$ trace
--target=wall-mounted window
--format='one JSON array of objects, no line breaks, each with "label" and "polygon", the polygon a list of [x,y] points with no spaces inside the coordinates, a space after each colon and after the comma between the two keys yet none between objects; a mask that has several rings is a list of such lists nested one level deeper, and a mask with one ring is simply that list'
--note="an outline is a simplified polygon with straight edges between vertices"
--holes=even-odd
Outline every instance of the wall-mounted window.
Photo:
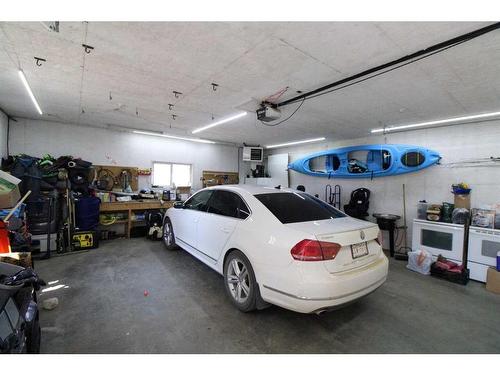
[{"label": "wall-mounted window", "polygon": [[153,185],[160,186],[171,186],[175,183],[175,186],[192,186],[192,164],[163,163],[165,162],[153,162]]}]

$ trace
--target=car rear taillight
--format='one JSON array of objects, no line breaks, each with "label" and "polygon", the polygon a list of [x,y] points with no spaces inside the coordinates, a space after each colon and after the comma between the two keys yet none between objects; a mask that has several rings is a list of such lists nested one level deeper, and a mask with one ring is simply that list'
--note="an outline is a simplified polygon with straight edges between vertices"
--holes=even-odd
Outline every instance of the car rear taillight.
[{"label": "car rear taillight", "polygon": [[298,243],[291,249],[291,253],[292,257],[296,260],[303,261],[312,261],[333,260],[336,256],[341,248],[341,245],[337,243],[327,242],[314,240],[304,239]]},{"label": "car rear taillight", "polygon": [[383,249],[383,240],[382,231],[379,230],[377,238],[375,240]]}]

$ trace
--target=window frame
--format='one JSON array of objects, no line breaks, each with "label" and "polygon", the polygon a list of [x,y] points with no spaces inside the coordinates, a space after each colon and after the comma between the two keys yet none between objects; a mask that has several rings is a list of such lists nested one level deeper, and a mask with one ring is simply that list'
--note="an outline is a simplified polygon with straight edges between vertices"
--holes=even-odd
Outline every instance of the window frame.
[{"label": "window frame", "polygon": [[[263,193],[258,193],[253,195],[259,203],[275,218],[283,225],[290,224],[298,223],[302,223],[325,220],[333,220],[341,218],[350,217],[340,210],[330,205],[318,198],[312,195],[307,193],[301,192],[279,191],[281,192]],[[288,220],[282,221],[279,216],[264,203],[259,197],[260,196],[286,195],[284,194],[296,195],[304,199],[308,198],[320,206],[324,209],[335,212],[336,217],[324,218],[322,219],[318,218],[310,220],[300,221],[290,221]]]},{"label": "window frame", "polygon": [[[249,206],[243,197],[238,193],[234,191],[226,189],[210,189],[214,191],[214,192],[207,203],[207,211],[204,211],[207,213],[220,216],[223,217],[232,219],[241,220],[243,221],[248,219],[252,214],[252,212]],[[245,213],[248,215],[244,218],[236,217],[218,214],[213,212],[210,212],[210,202],[214,199],[215,193],[221,191],[227,192],[231,194],[234,194],[240,198],[243,203],[244,207],[246,208]],[[240,213],[243,210],[240,208],[237,209]]]},{"label": "window frame", "polygon": [[175,185],[178,186],[187,186],[192,187],[193,185],[193,164],[189,163],[172,162],[162,161],[153,161],[152,164],[152,169],[151,184],[154,185],[155,173],[155,164],[160,164],[169,165],[170,167],[170,184],[168,185],[155,185],[163,187],[167,186],[171,186],[173,183],[173,165],[178,165],[189,166],[190,168],[190,180],[189,185]]},{"label": "window frame", "polygon": [[[188,198],[183,204],[183,209],[190,210],[198,212],[207,212],[209,205],[209,203],[213,196],[215,190],[209,189],[205,190],[200,190]],[[196,210],[192,208],[186,207],[186,203],[187,203],[203,192],[209,192],[211,193],[207,201],[206,202],[206,210]]]}]

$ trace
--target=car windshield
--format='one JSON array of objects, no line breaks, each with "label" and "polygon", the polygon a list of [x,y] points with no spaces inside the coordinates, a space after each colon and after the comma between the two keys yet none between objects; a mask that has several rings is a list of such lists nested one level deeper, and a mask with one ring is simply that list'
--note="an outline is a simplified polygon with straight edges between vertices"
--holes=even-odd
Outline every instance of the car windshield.
[{"label": "car windshield", "polygon": [[322,220],[339,218],[347,216],[345,214],[324,202],[305,193],[293,192],[283,192],[279,193],[256,194],[255,196],[273,215],[284,224]]}]

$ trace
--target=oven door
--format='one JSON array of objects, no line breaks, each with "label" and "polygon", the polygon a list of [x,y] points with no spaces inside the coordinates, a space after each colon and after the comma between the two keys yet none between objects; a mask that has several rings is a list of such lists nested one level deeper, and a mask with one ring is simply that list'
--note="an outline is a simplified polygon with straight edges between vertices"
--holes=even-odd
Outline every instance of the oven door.
[{"label": "oven door", "polygon": [[441,223],[437,223],[415,219],[413,225],[413,238],[412,245],[413,251],[421,249],[429,252],[435,257],[441,255],[451,260],[461,263],[463,259],[464,225]]},{"label": "oven door", "polygon": [[500,230],[487,229],[475,227],[470,227],[469,232],[468,259],[468,266],[470,269],[470,278],[476,280],[485,282],[488,267],[496,265],[496,258],[497,254],[500,250]]}]

